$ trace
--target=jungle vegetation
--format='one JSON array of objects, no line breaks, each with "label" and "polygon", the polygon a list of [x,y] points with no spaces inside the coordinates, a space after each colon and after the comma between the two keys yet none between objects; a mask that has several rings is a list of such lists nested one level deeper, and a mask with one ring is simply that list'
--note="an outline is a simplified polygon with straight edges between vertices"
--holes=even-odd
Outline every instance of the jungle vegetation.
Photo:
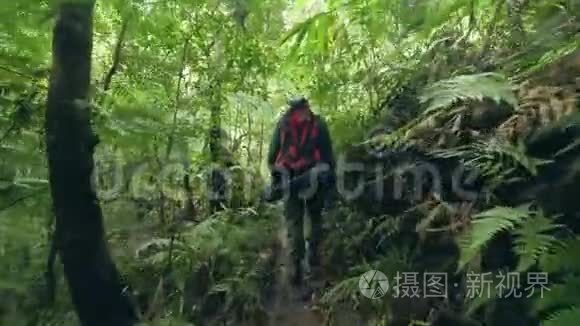
[{"label": "jungle vegetation", "polygon": [[[3,2],[0,8],[0,325],[267,325],[280,290],[278,280],[280,207],[262,203],[258,198],[270,178],[264,161],[271,133],[290,96],[305,94],[328,123],[338,155],[346,162],[363,164],[344,179],[345,188],[362,183],[358,196],[342,196],[325,213],[324,263],[326,282],[318,293],[317,308],[327,325],[347,325],[345,311],[370,325],[577,325],[580,318],[580,111],[580,2],[576,0],[23,0]],[[359,292],[359,275],[375,268],[391,279],[401,272],[446,272],[453,285],[446,298],[400,298],[390,292],[380,300],[367,299]],[[471,299],[468,293],[472,273],[487,274],[494,290],[501,275],[547,275],[545,291],[507,298],[497,291]],[[211,168],[231,171],[224,198],[211,196],[218,184]],[[520,290],[529,287],[532,279],[521,277]]]}]

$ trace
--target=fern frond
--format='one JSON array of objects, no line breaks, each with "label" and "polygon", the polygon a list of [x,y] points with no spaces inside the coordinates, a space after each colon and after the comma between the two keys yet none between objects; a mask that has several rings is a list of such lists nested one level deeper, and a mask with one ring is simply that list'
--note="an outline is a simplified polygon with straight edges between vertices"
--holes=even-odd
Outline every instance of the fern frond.
[{"label": "fern frond", "polygon": [[503,231],[512,230],[520,223],[531,215],[528,204],[517,208],[505,207],[499,206],[475,215],[470,228],[459,238],[458,242],[460,249],[460,258],[458,264],[458,270],[461,270],[479,254],[496,235]]},{"label": "fern frond", "polygon": [[334,306],[340,302],[349,301],[353,301],[358,302],[360,297],[359,280],[360,276],[356,276],[345,280],[339,283],[326,292],[321,299],[321,303],[327,306]]},{"label": "fern frond", "polygon": [[466,167],[479,173],[484,178],[489,189],[492,189],[499,185],[505,185],[510,182],[517,181],[519,176],[516,172],[521,171],[531,176],[537,175],[540,166],[551,163],[551,161],[539,159],[531,156],[527,154],[527,150],[522,143],[515,145],[493,138],[486,141],[476,142],[469,145],[448,149],[432,151],[430,154],[436,157],[447,158],[456,158],[462,162]]},{"label": "fern frond", "polygon": [[580,40],[572,38],[572,40],[567,40],[559,44],[553,48],[546,52],[537,60],[533,60],[534,64],[533,64],[526,68],[520,73],[516,76],[520,81],[528,77],[550,65],[556,63],[580,48]]},{"label": "fern frond", "polygon": [[430,103],[425,113],[428,114],[443,108],[447,108],[459,101],[464,100],[482,100],[485,98],[490,98],[497,102],[505,101],[513,107],[517,107],[517,99],[508,81],[502,75],[495,73],[484,73],[472,75],[464,75],[441,81],[427,88],[420,97],[421,103]]},{"label": "fern frond", "polygon": [[414,270],[415,268],[413,262],[416,256],[416,251],[409,245],[402,245],[400,246],[394,247],[390,250],[386,252],[386,254],[377,261],[376,267],[373,267],[374,269],[382,271],[386,276],[390,278],[394,278],[399,272],[404,271]]},{"label": "fern frond", "polygon": [[580,261],[577,259],[580,255],[580,238],[577,237],[565,240],[555,244],[554,248],[540,257],[539,262],[541,270],[549,273],[562,272],[580,273]]},{"label": "fern frond", "polygon": [[522,272],[527,270],[536,263],[539,257],[543,254],[547,252],[556,245],[559,241],[555,236],[549,233],[554,231],[562,227],[562,225],[555,224],[553,220],[543,215],[542,213],[537,213],[534,217],[529,219],[513,232],[516,236],[515,243],[515,251],[519,257],[519,264],[516,271]]},{"label": "fern frond", "polygon": [[580,307],[577,306],[572,308],[559,311],[553,314],[546,320],[542,322],[541,326],[577,326],[580,319]]},{"label": "fern frond", "polygon": [[534,309],[538,314],[556,308],[576,306],[580,306],[580,299],[577,294],[580,293],[580,277],[572,277],[567,279],[562,283],[552,285],[549,291],[545,291],[542,297],[537,299],[534,304]]},{"label": "fern frond", "polygon": [[459,76],[449,79],[440,81],[426,88],[420,96],[420,102],[423,104],[428,104],[426,110],[422,112],[419,116],[394,132],[387,135],[383,135],[372,140],[379,142],[387,147],[399,146],[419,129],[433,129],[441,121],[452,115],[465,110],[465,108],[453,108],[453,104],[463,100],[482,100],[488,98],[498,102],[504,101],[514,107],[518,105],[516,97],[509,83],[502,75],[495,73],[481,73],[483,74],[465,75]]},{"label": "fern frond", "polygon": [[506,159],[517,164],[533,176],[536,176],[538,172],[538,167],[544,164],[550,163],[552,161],[539,159],[527,155],[527,150],[524,143],[521,142],[515,145],[497,140],[492,138],[492,140],[488,141],[481,145],[483,149],[501,159]]}]

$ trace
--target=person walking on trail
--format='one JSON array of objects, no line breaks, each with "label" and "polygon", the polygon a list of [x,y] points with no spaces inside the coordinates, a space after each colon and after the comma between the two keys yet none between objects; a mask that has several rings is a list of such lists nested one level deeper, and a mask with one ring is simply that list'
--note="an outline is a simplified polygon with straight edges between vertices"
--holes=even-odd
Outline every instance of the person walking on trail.
[{"label": "person walking on trail", "polygon": [[319,256],[319,245],[322,235],[322,225],[321,216],[326,197],[329,193],[329,189],[333,189],[335,181],[335,160],[330,135],[326,124],[322,118],[312,112],[307,99],[301,97],[289,101],[289,108],[279,121],[273,135],[268,157],[268,163],[272,173],[272,183],[275,185],[285,181],[288,186],[284,191],[285,207],[285,217],[287,225],[293,268],[291,272],[291,281],[294,286],[301,287],[306,277],[312,277],[311,273],[305,275],[304,259],[306,248],[304,233],[304,225],[305,215],[308,214],[311,224],[310,238],[308,242],[308,262],[309,271],[317,271],[320,265]]}]

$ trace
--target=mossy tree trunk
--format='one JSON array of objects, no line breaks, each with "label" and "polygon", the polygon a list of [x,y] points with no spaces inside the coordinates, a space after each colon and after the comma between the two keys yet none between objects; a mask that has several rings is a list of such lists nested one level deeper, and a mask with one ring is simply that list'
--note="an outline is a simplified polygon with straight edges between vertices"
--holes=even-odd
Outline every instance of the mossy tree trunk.
[{"label": "mossy tree trunk", "polygon": [[134,311],[109,252],[106,241],[101,209],[91,179],[94,166],[93,154],[97,139],[91,130],[88,100],[90,80],[92,44],[92,15],[95,1],[77,1],[60,5],[54,29],[53,42],[53,64],[47,102],[46,120],[45,124],[50,185],[56,222],[56,230],[59,252],[74,305],[83,326],[111,326],[132,325],[134,321]]}]

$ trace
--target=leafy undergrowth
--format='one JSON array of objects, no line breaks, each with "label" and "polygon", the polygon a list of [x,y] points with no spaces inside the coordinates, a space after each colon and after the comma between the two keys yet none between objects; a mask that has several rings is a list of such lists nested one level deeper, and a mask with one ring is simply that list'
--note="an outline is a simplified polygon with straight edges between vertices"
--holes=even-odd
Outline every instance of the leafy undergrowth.
[{"label": "leafy undergrowth", "polygon": [[264,320],[266,316],[266,306],[271,297],[274,284],[275,265],[278,244],[277,231],[280,212],[274,209],[265,208],[259,211],[251,209],[227,210],[215,214],[198,224],[185,227],[172,238],[154,239],[143,244],[137,251],[128,276],[136,289],[149,289],[153,292],[136,294],[145,304],[141,308],[141,316],[147,320],[171,317],[194,323],[211,321],[215,323],[235,321]]},{"label": "leafy undergrowth", "polygon": [[[253,205],[262,189],[268,140],[289,94],[304,93],[329,124],[337,156],[365,165],[344,179],[348,187],[364,180],[363,194],[353,199],[346,195],[338,206],[325,214],[325,237],[322,253],[326,285],[317,296],[330,325],[345,320],[345,311],[375,325],[578,325],[580,306],[580,250],[578,214],[580,210],[580,98],[579,1],[440,0],[436,1],[245,1],[98,1],[94,13],[92,121],[101,140],[96,155],[95,181],[106,218],[109,243],[141,321],[147,325],[264,324],[276,294],[276,263],[280,255],[277,231],[281,210],[267,207],[239,208]],[[5,3],[0,11],[0,319],[0,325],[78,325],[59,263],[46,260],[58,249],[52,217],[43,126],[50,67],[50,23],[61,1],[20,0]],[[372,268],[384,272],[390,280],[402,272],[445,272],[456,286],[444,299],[396,298],[391,291],[380,301],[363,298],[358,287],[359,276]],[[502,300],[497,292],[485,298],[468,298],[468,273],[550,273],[545,295]],[[208,165],[244,172],[231,178],[233,194],[221,213],[211,214],[210,191],[205,183]]]}]

